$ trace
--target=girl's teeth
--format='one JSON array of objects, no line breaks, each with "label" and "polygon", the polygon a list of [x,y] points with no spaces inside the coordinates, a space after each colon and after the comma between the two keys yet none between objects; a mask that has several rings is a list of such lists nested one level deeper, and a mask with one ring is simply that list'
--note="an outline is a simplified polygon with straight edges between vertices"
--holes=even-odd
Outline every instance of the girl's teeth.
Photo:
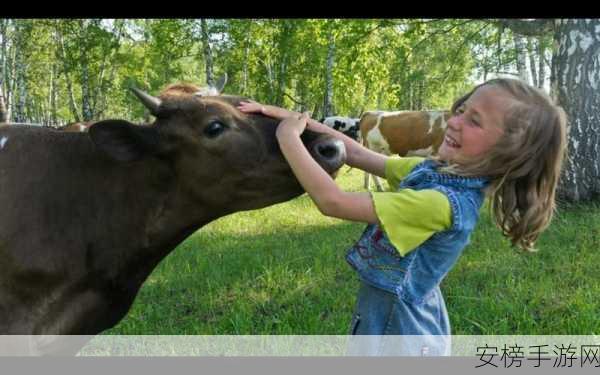
[{"label": "girl's teeth", "polygon": [[455,148],[459,146],[458,144],[449,137],[447,135],[446,140],[447,142],[450,146]]}]

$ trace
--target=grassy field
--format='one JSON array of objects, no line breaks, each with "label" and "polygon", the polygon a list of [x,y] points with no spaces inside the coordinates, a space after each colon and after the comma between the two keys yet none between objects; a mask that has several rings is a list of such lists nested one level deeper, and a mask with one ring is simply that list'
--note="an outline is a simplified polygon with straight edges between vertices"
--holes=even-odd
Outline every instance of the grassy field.
[{"label": "grassy field", "polygon": [[[206,226],[189,238],[164,260],[144,284],[128,316],[106,334],[142,335],[147,334],[179,335],[236,334],[307,334],[338,335],[347,333],[359,283],[357,277],[344,260],[345,252],[360,235],[365,225],[323,217],[305,194],[297,199],[261,210],[240,213],[223,218]],[[560,208],[553,223],[538,242],[539,253],[526,254],[512,248],[494,227],[486,211],[461,259],[442,284],[454,334],[516,334],[525,335],[548,334],[583,335],[600,333],[600,284],[597,270],[600,263],[600,205]],[[356,170],[348,172],[345,167],[338,178],[339,185],[349,191],[362,191],[362,174]]]}]

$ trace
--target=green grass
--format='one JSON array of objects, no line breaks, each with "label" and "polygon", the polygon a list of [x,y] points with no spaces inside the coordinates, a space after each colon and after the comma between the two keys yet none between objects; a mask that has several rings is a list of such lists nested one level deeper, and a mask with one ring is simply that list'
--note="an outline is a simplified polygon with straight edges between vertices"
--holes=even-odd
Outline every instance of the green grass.
[{"label": "green grass", "polygon": [[[238,213],[218,220],[204,227],[189,238],[165,259],[146,281],[127,317],[106,333],[134,335],[151,334],[186,335],[229,334],[307,334],[338,335],[347,333],[359,281],[344,259],[345,252],[360,235],[365,225],[323,217],[305,194],[297,199],[261,210]],[[584,335],[600,333],[600,285],[596,271],[600,262],[600,206],[592,205],[561,209],[552,224],[538,242],[539,253],[526,254],[512,248],[495,227],[485,211],[464,255],[442,284],[454,334],[557,334]],[[362,191],[362,174],[357,169],[347,172],[345,167],[336,181],[347,191]]]}]

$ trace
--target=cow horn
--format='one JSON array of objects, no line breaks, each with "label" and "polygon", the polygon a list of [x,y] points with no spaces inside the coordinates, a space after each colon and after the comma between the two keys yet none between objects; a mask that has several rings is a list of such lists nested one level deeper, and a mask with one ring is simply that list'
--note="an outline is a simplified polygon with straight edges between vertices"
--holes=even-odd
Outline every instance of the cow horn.
[{"label": "cow horn", "polygon": [[225,72],[220,78],[217,83],[215,87],[219,93],[219,94],[222,92],[225,85],[227,83],[228,77],[227,73]]},{"label": "cow horn", "polygon": [[131,88],[131,89],[135,95],[139,98],[143,105],[149,110],[152,115],[157,116],[159,108],[161,104],[161,99],[155,97],[150,95],[145,92],[134,87]]}]

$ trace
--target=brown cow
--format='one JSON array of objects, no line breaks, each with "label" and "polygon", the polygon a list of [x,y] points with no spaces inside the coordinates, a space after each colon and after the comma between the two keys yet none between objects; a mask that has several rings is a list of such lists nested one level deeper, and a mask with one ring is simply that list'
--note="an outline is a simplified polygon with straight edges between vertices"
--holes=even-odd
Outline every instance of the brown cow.
[{"label": "brown cow", "polygon": [[[442,143],[446,128],[446,123],[451,114],[447,111],[404,111],[394,112],[370,111],[363,114],[359,123],[359,128],[365,147],[382,154],[388,155],[411,156],[429,156],[437,154],[438,149]],[[369,174],[365,172],[365,188],[369,190]],[[377,177],[373,176],[374,181],[378,190],[382,190],[381,185]]]},{"label": "brown cow", "polygon": [[[125,316],[142,284],[158,263],[186,238],[207,223],[230,213],[264,207],[299,196],[303,191],[280,151],[275,135],[278,121],[261,115],[240,113],[236,107],[243,98],[234,96],[201,97],[193,95],[182,95],[160,99],[136,90],[136,94],[156,118],[155,123],[141,126],[122,120],[105,120],[93,124],[87,133],[67,133],[39,127],[0,125],[0,335],[30,335],[22,348],[13,349],[20,353],[77,352],[81,343],[69,348],[60,335],[93,335],[113,326]],[[343,165],[345,158],[344,144],[326,135],[305,131],[301,138],[315,159],[328,173],[333,174]]]}]

